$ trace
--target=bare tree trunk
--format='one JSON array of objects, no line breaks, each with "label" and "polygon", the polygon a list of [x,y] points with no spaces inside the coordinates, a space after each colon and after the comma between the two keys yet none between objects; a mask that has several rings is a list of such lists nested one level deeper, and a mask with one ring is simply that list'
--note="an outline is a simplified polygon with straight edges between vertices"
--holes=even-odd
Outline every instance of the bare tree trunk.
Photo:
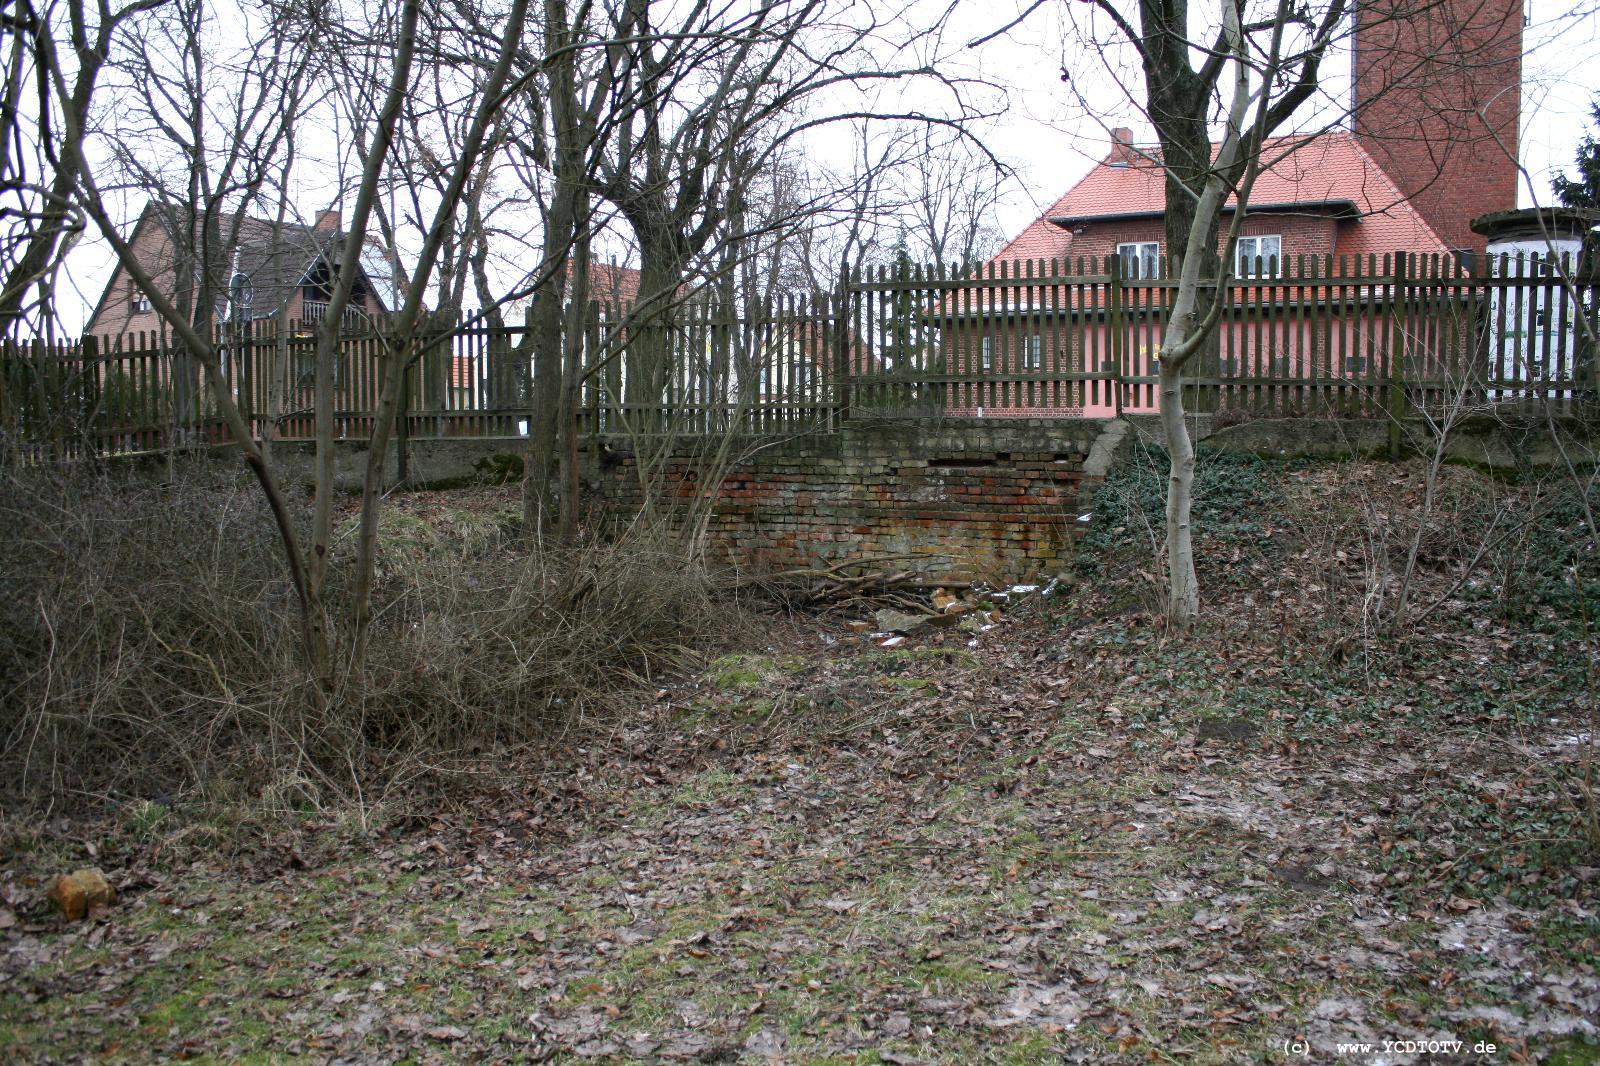
[{"label": "bare tree trunk", "polygon": [[[1174,629],[1187,629],[1198,620],[1199,594],[1194,564],[1191,522],[1195,465],[1193,444],[1185,420],[1182,378],[1187,366],[1208,377],[1214,374],[1230,261],[1248,207],[1250,191],[1261,169],[1264,136],[1284,123],[1319,85],[1320,64],[1343,20],[1344,0],[1335,0],[1315,19],[1282,0],[1273,16],[1248,22],[1242,0],[1220,0],[1220,26],[1213,44],[1203,45],[1192,37],[1188,4],[1140,0],[1138,30],[1110,0],[1092,0],[1140,55],[1145,77],[1146,113],[1160,137],[1161,152],[1146,161],[1165,170],[1165,234],[1177,284],[1164,327],[1160,356],[1158,407],[1170,461],[1166,520],[1169,585],[1167,620]],[[1293,23],[1310,30],[1310,39],[1284,55],[1285,28]],[[1217,256],[1222,214],[1230,195],[1237,199],[1222,255]],[[1217,101],[1225,107],[1222,139],[1214,150],[1208,134]]]},{"label": "bare tree trunk", "polygon": [[[399,404],[407,362],[399,356],[410,352],[421,311],[421,298],[478,155],[499,110],[525,24],[528,0],[513,0],[495,65],[479,90],[476,114],[461,148],[455,171],[442,196],[419,256],[404,307],[395,318],[389,347],[395,358],[394,371],[385,382],[375,424],[368,446],[357,541],[352,610],[353,627],[352,662],[359,663],[364,659],[372,616],[371,605],[376,561],[379,512],[385,459]],[[414,48],[416,3],[409,3],[406,9],[408,25],[402,32],[402,63],[409,65]],[[357,206],[357,225],[364,225],[376,183],[365,185]],[[394,120],[380,126],[380,137],[372,150],[380,156],[386,152],[394,132]],[[354,255],[347,256],[343,268],[352,273],[356,265]],[[354,233],[350,242],[355,245],[360,235]],[[339,309],[330,305],[330,315]]]},{"label": "bare tree trunk", "polygon": [[529,325],[534,353],[528,452],[522,492],[525,529],[537,541],[552,528],[555,512],[555,484],[557,473],[558,422],[561,390],[563,305],[567,287],[568,267],[566,253],[571,237],[571,211],[561,205],[559,195],[551,208],[547,237],[564,230],[555,246],[563,257],[549,274],[547,284],[537,293]]},{"label": "bare tree trunk", "polygon": [[544,0],[543,13],[547,55],[547,80],[554,155],[554,185],[545,219],[545,256],[540,273],[548,279],[538,294],[529,328],[535,357],[528,453],[523,485],[524,525],[536,541],[552,530],[556,512],[557,482],[561,463],[558,451],[562,435],[564,359],[562,336],[569,288],[587,290],[586,265],[575,274],[569,273],[572,249],[578,230],[583,193],[584,161],[577,103],[576,56],[569,46],[572,30],[564,0]]},{"label": "bare tree trunk", "polygon": [[[572,298],[567,309],[560,410],[561,445],[560,452],[561,493],[558,534],[562,543],[570,543],[576,538],[580,484],[578,430],[577,422],[582,376],[582,357],[586,339],[585,326],[588,317],[591,243],[586,225],[580,232],[574,247],[573,267],[574,279]],[[582,214],[585,206],[581,198],[578,206]]]},{"label": "bare tree trunk", "polygon": [[1169,585],[1167,615],[1169,622],[1179,629],[1192,625],[1199,615],[1200,598],[1193,551],[1191,518],[1195,469],[1195,452],[1185,420],[1182,396],[1181,368],[1169,369],[1164,363],[1159,376],[1159,410],[1164,439],[1170,462],[1166,506],[1166,548]]}]

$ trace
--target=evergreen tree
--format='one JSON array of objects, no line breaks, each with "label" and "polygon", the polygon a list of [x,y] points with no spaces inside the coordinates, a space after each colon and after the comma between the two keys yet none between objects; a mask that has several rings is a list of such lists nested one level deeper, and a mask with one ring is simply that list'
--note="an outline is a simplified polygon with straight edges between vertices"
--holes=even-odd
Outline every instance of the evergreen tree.
[{"label": "evergreen tree", "polygon": [[[1552,181],[1554,193],[1564,206],[1571,208],[1600,209],[1600,144],[1592,130],[1581,140],[1575,159],[1577,174],[1576,180],[1569,178],[1564,174],[1558,174]],[[1590,110],[1596,124],[1600,127],[1600,97]]]},{"label": "evergreen tree", "polygon": [[[918,372],[933,369],[924,365],[927,361],[926,344],[916,292],[908,287],[885,291],[880,296],[880,356],[885,374],[893,383],[880,395],[884,405],[899,408],[914,406],[922,396],[914,379]],[[893,247],[889,278],[910,284],[913,273],[913,265],[903,230]]]},{"label": "evergreen tree", "polygon": [[[895,371],[904,371],[913,363],[917,348],[911,331],[916,312],[915,294],[907,288],[884,292],[881,297],[883,343],[882,354],[886,367]],[[913,266],[903,231],[892,249],[889,277],[909,283]]]}]

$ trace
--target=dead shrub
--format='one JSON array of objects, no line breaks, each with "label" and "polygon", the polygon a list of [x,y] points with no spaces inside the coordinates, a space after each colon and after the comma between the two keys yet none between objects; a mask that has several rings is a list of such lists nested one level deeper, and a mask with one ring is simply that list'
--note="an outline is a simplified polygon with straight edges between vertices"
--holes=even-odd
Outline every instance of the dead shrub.
[{"label": "dead shrub", "polygon": [[376,621],[366,662],[342,671],[335,692],[325,696],[310,684],[302,663],[296,608],[272,526],[253,483],[214,465],[196,464],[164,486],[144,476],[34,470],[0,477],[0,577],[8,594],[0,602],[0,795],[8,805],[47,806],[69,797],[152,798],[198,793],[211,800],[291,808],[374,788],[456,759],[539,738],[606,709],[619,691],[678,665],[727,620],[727,606],[713,601],[706,576],[641,532],[622,544],[588,543],[560,552],[520,549],[513,530],[491,523],[404,538],[385,553]]}]

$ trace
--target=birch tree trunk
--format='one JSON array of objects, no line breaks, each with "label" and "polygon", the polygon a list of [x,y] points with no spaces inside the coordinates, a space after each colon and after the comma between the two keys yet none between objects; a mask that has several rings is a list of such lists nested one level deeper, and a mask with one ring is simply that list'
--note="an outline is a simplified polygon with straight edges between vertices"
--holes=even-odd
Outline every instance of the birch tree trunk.
[{"label": "birch tree trunk", "polygon": [[1180,369],[1168,369],[1164,361],[1159,377],[1159,409],[1164,441],[1170,459],[1165,513],[1168,581],[1167,619],[1176,628],[1188,628],[1198,619],[1200,605],[1199,586],[1195,567],[1191,519],[1195,470],[1195,451],[1185,420]]},{"label": "birch tree trunk", "polygon": [[[1141,153],[1146,164],[1163,169],[1165,196],[1164,230],[1177,284],[1163,332],[1158,379],[1158,412],[1169,460],[1165,522],[1168,581],[1167,622],[1176,630],[1190,629],[1199,618],[1200,596],[1195,564],[1192,517],[1196,465],[1194,445],[1185,419],[1184,378],[1213,376],[1233,255],[1255,182],[1262,170],[1265,136],[1283,125],[1320,85],[1320,66],[1345,21],[1345,0],[1331,0],[1318,12],[1280,0],[1275,11],[1246,14],[1244,0],[1219,0],[1220,27],[1210,41],[1195,37],[1186,0],[1139,0],[1137,29],[1112,0],[1089,0],[1138,54],[1144,73],[1144,111],[1161,141],[1159,151]],[[1225,239],[1220,222],[1231,196],[1235,201]],[[1214,122],[1222,126],[1221,140],[1213,147],[1208,134]],[[1286,52],[1286,30],[1292,26],[1297,34]],[[1203,407],[1211,397],[1203,389],[1198,399]]]}]

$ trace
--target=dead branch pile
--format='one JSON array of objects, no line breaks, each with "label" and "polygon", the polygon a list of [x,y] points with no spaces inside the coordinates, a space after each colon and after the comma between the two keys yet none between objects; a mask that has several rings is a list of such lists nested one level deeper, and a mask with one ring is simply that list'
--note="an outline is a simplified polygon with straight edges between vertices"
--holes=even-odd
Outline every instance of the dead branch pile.
[{"label": "dead branch pile", "polygon": [[828,612],[851,612],[888,607],[915,613],[927,613],[930,609],[927,595],[935,589],[962,590],[972,587],[970,582],[932,579],[924,572],[888,568],[884,565],[911,559],[943,558],[929,555],[877,555],[826,563],[820,560],[813,566],[742,578],[736,583],[739,591],[754,591],[778,601],[789,608]]}]

